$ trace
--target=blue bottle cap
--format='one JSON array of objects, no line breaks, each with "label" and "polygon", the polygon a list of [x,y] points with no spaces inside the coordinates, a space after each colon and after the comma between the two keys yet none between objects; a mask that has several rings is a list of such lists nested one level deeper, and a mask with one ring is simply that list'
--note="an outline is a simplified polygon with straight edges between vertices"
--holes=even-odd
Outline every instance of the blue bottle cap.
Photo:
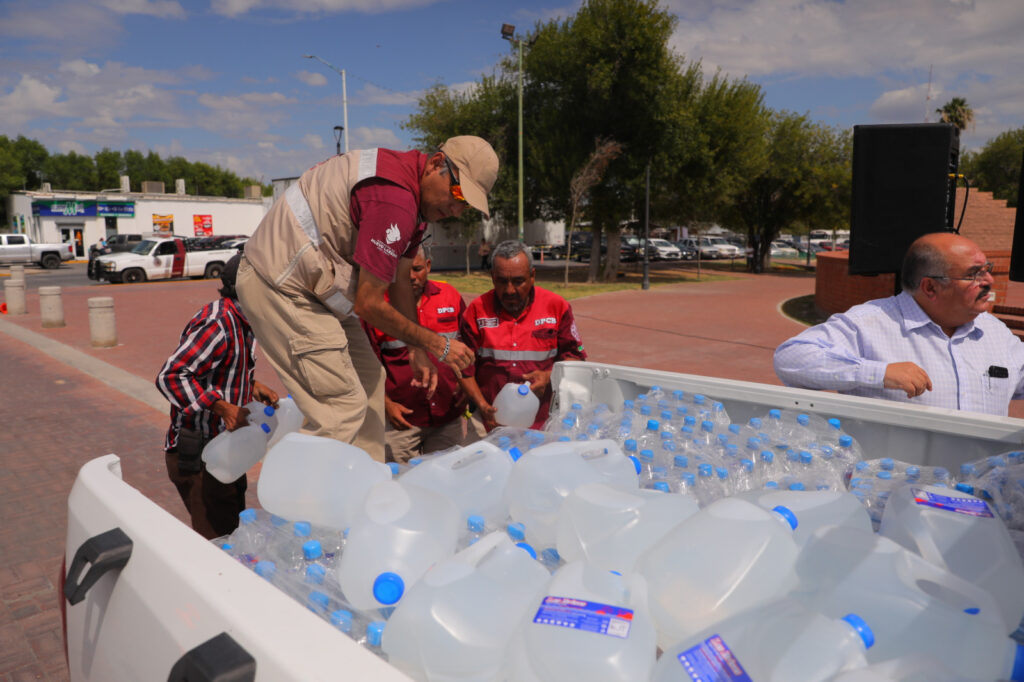
[{"label": "blue bottle cap", "polygon": [[693,396],[693,400],[695,404],[702,404],[705,402],[706,398],[704,395],[700,394],[696,394]]},{"label": "blue bottle cap", "polygon": [[530,389],[528,384],[524,383],[519,385],[517,389],[517,393],[522,396],[526,396],[529,392]]},{"label": "blue bottle cap", "polygon": [[507,533],[513,541],[521,541],[525,540],[525,526],[521,523],[510,523],[507,527]]},{"label": "blue bottle cap", "polygon": [[633,400],[627,399],[626,401],[625,399],[623,404],[625,409],[631,410],[634,406],[635,405]]},{"label": "blue bottle cap", "polygon": [[809,423],[809,416],[805,414],[799,414],[797,417],[797,421],[799,425],[803,426],[807,426]]},{"label": "blue bottle cap", "polygon": [[684,398],[686,394],[681,390],[677,389],[672,391],[672,395],[676,400],[680,400]]},{"label": "blue bottle cap", "polygon": [[656,481],[653,486],[653,489],[658,491],[665,492],[670,492],[670,487],[668,483],[664,481]]},{"label": "blue bottle cap", "polygon": [[660,418],[665,421],[670,421],[672,418],[672,414],[670,410],[662,410],[660,414]]},{"label": "blue bottle cap", "polygon": [[409,467],[413,467],[417,466],[422,463],[422,458],[418,457],[412,457],[408,462]]},{"label": "blue bottle cap", "polygon": [[266,405],[263,409],[264,414],[268,417],[273,416],[275,413],[275,409],[274,407],[270,405]]},{"label": "blue bottle cap", "polygon": [[895,464],[893,458],[882,458],[880,461],[880,465],[882,469],[890,471],[894,469]]},{"label": "blue bottle cap", "polygon": [[638,475],[642,472],[642,465],[638,458],[634,456],[629,456],[629,459],[632,460],[635,470]]},{"label": "blue bottle cap", "polygon": [[647,420],[647,430],[652,431],[660,431],[660,425],[658,421],[654,419]]},{"label": "blue bottle cap", "polygon": [[717,476],[720,480],[725,480],[728,476],[728,470],[723,467],[718,467],[714,470]]},{"label": "blue bottle cap", "polygon": [[960,472],[962,476],[973,476],[975,472],[975,466],[971,463],[964,463],[960,465]]},{"label": "blue bottle cap", "polygon": [[373,621],[367,625],[366,634],[368,645],[377,647],[381,645],[382,640],[382,636],[386,623],[385,621]]},{"label": "blue bottle cap", "polygon": [[745,458],[740,460],[741,465],[743,469],[746,473],[752,472],[754,468],[754,462],[750,459]]},{"label": "blue bottle cap", "polygon": [[877,478],[884,480],[891,480],[892,476],[891,472],[887,470],[878,471]]},{"label": "blue bottle cap", "polygon": [[323,556],[322,547],[320,541],[313,539],[302,544],[302,551],[303,555],[306,560],[314,560]]},{"label": "blue bottle cap", "polygon": [[233,550],[233,545],[230,543],[225,543],[221,544],[221,549],[225,551],[229,552]]},{"label": "blue bottle cap", "polygon": [[349,633],[351,632],[353,617],[350,611],[343,609],[339,609],[330,613],[329,620],[331,624],[344,632]]},{"label": "blue bottle cap", "polygon": [[547,563],[557,563],[561,561],[561,558],[556,548],[552,547],[544,549],[541,553],[542,559]]},{"label": "blue bottle cap", "polygon": [[794,482],[789,485],[789,490],[794,491],[805,491],[805,485],[801,482]]},{"label": "blue bottle cap", "polygon": [[648,416],[652,414],[651,406],[645,404],[641,406],[640,411],[641,416]]},{"label": "blue bottle cap", "polygon": [[708,420],[704,420],[701,424],[701,429],[706,432],[712,432],[714,428],[714,423]]},{"label": "blue bottle cap", "polygon": [[329,596],[323,592],[316,590],[312,590],[307,597],[307,607],[315,613],[324,613],[329,607]]},{"label": "blue bottle cap", "polygon": [[265,423],[261,423],[260,426],[261,430],[266,434],[270,434],[272,429],[269,425]]},{"label": "blue bottle cap", "polygon": [[324,566],[320,564],[313,564],[306,567],[305,576],[305,581],[310,584],[322,585],[326,575],[326,570]]},{"label": "blue bottle cap", "polygon": [[253,570],[258,575],[268,580],[272,579],[276,572],[276,566],[273,561],[265,560],[261,560],[256,563]]},{"label": "blue bottle cap", "polygon": [[841,423],[839,419],[834,417],[828,419],[828,423],[830,427],[837,430],[841,429]]},{"label": "blue bottle cap", "polygon": [[397,476],[400,471],[400,465],[396,462],[388,462],[387,464],[390,470],[391,470],[392,476]]},{"label": "blue bottle cap", "polygon": [[748,422],[751,427],[755,429],[760,429],[762,426],[762,420],[756,417],[752,417]]},{"label": "blue bottle cap", "polygon": [[571,404],[570,409],[578,411],[582,410],[583,406],[579,403],[575,402]]},{"label": "blue bottle cap", "polygon": [[240,523],[244,525],[252,523],[257,520],[257,510],[253,508],[248,508],[239,513],[239,517]]},{"label": "blue bottle cap", "polygon": [[725,433],[718,433],[717,438],[718,442],[724,447],[728,442],[729,436]]},{"label": "blue bottle cap", "polygon": [[537,559],[537,554],[534,548],[529,544],[523,541],[521,541],[516,543],[516,546],[524,550],[535,560]]},{"label": "blue bottle cap", "polygon": [[568,429],[572,429],[575,425],[575,421],[570,417],[566,417],[561,420],[562,426]]},{"label": "blue bottle cap", "polygon": [[629,452],[633,452],[637,451],[637,441],[634,439],[626,439],[623,444],[625,451]]},{"label": "blue bottle cap", "polygon": [[681,476],[681,480],[684,481],[687,486],[691,487],[695,485],[696,479],[695,475],[691,472],[684,472]]},{"label": "blue bottle cap", "polygon": [[513,462],[518,461],[522,456],[522,451],[517,447],[511,447],[508,451],[509,456],[512,458]]},{"label": "blue bottle cap", "polygon": [[955,490],[971,495],[974,495],[975,491],[974,487],[968,484],[964,483],[959,483],[955,485]]},{"label": "blue bottle cap", "polygon": [[686,415],[684,418],[684,425],[687,426],[692,427],[696,425],[696,417],[693,415]]},{"label": "blue bottle cap", "polygon": [[798,526],[798,520],[795,514],[788,508],[779,504],[771,510],[779,515],[784,519],[785,519],[791,528],[795,530]]},{"label": "blue bottle cap", "polygon": [[404,593],[405,586],[404,581],[398,574],[391,572],[383,572],[377,576],[373,583],[372,592],[375,599],[382,604],[389,605],[395,604],[400,600]]},{"label": "blue bottle cap", "polygon": [[755,437],[748,437],[746,443],[746,447],[753,450],[759,449],[761,445],[760,439]]},{"label": "blue bottle cap", "polygon": [[498,444],[499,448],[503,449],[507,449],[511,444],[511,438],[508,436],[500,436],[498,440]]},{"label": "blue bottle cap", "polygon": [[915,465],[910,465],[912,466],[908,466],[905,473],[907,477],[916,477],[920,476],[920,467]]},{"label": "blue bottle cap", "polygon": [[778,409],[770,409],[768,415],[769,413],[769,418],[774,419],[781,419],[781,411]]},{"label": "blue bottle cap", "polygon": [[710,464],[706,463],[701,463],[698,468],[698,474],[702,477],[711,477],[713,474],[713,470]]},{"label": "blue bottle cap", "polygon": [[311,526],[309,522],[301,521],[293,523],[293,535],[297,537],[308,537],[311,533]]},{"label": "blue bottle cap", "polygon": [[767,489],[778,489],[778,483],[775,481],[767,481],[764,486]]},{"label": "blue bottle cap", "polygon": [[683,455],[676,455],[673,460],[674,466],[681,468],[688,468],[688,460],[687,456]]},{"label": "blue bottle cap", "polygon": [[470,531],[477,533],[482,532],[485,527],[485,519],[479,515],[474,514],[467,517],[467,526]]},{"label": "blue bottle cap", "polygon": [[851,613],[841,619],[852,626],[860,636],[864,644],[866,649],[871,648],[875,642],[875,638],[873,632],[864,620],[858,615]]},{"label": "blue bottle cap", "polygon": [[846,434],[842,434],[839,438],[838,442],[839,446],[846,448],[851,447],[853,442],[852,437]]},{"label": "blue bottle cap", "polygon": [[654,456],[653,450],[648,449],[640,450],[639,457],[642,463],[649,463],[653,462]]},{"label": "blue bottle cap", "polygon": [[964,609],[964,613],[971,615],[976,615],[980,613],[981,609],[978,607],[970,607]]},{"label": "blue bottle cap", "polygon": [[768,464],[772,464],[774,460],[774,452],[770,450],[762,450],[760,456],[763,461]]},{"label": "blue bottle cap", "polygon": [[571,442],[572,439],[567,435],[563,435],[558,438],[558,442]]},{"label": "blue bottle cap", "polygon": [[814,460],[811,452],[805,450],[799,451],[799,458],[802,464],[809,464]]},{"label": "blue bottle cap", "polygon": [[680,433],[692,435],[693,433],[693,429],[690,425],[685,425],[680,429]]}]

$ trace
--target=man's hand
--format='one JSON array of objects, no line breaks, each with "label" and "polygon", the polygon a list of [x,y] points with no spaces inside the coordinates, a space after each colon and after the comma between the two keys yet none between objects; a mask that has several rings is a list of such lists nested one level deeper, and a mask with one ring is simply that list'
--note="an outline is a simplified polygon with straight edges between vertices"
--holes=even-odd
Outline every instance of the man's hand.
[{"label": "man's hand", "polygon": [[489,432],[500,425],[495,420],[496,409],[490,404],[485,401],[477,405],[477,412],[485,428]]},{"label": "man's hand", "polygon": [[883,386],[888,389],[897,389],[905,391],[909,399],[923,394],[926,390],[932,390],[932,384],[930,378],[925,371],[913,362],[899,362],[889,364],[886,368]]},{"label": "man's hand", "polygon": [[253,393],[254,399],[277,409],[279,406],[279,396],[275,391],[258,381],[254,380]]},{"label": "man's hand", "polygon": [[412,386],[423,387],[427,389],[426,398],[431,398],[436,390],[438,378],[437,372],[437,368],[431,360],[427,352],[422,349],[415,347],[409,347],[409,356],[410,367],[413,373]]},{"label": "man's hand", "polygon": [[448,355],[444,362],[458,374],[475,362],[475,356],[472,350],[462,342],[452,339],[451,341]]},{"label": "man's hand", "polygon": [[248,408],[241,407],[227,402],[223,400],[219,400],[212,406],[211,411],[223,420],[226,430],[233,431],[247,424],[247,419],[249,412]]},{"label": "man's hand", "polygon": [[538,398],[542,397],[550,382],[551,370],[537,370],[523,374],[523,379],[531,383],[531,389]]},{"label": "man's hand", "polygon": [[385,410],[387,418],[390,423],[395,430],[406,430],[414,426],[405,419],[404,415],[411,414],[413,410],[404,406],[397,402],[385,397]]}]

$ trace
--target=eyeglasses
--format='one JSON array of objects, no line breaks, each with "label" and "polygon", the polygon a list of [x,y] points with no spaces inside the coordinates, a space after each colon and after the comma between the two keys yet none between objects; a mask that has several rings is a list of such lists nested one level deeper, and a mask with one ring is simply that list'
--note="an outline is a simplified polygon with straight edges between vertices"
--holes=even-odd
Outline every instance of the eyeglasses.
[{"label": "eyeglasses", "polygon": [[926,275],[928,278],[937,279],[968,281],[977,284],[981,284],[985,277],[992,274],[994,267],[993,262],[988,262],[983,266],[981,266],[976,269],[972,269],[966,276],[960,277],[956,277],[933,275]]},{"label": "eyeglasses", "polygon": [[447,155],[443,159],[450,178],[450,184],[449,189],[453,198],[463,203],[468,203],[462,192],[460,183],[456,177],[452,166],[448,160]]}]

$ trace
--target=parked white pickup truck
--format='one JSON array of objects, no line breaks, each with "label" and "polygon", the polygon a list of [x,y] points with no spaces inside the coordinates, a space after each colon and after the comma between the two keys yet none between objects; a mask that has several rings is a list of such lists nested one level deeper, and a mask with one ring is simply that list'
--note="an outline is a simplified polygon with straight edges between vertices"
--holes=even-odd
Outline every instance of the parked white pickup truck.
[{"label": "parked white pickup truck", "polygon": [[[354,680],[397,681],[410,678],[360,646],[192,530],[122,480],[118,456],[109,454],[84,464],[69,496],[65,584],[67,649],[71,682],[208,679],[278,681]],[[722,401],[734,421],[744,422],[777,406],[841,418],[844,429],[875,457],[891,455],[912,463],[957,467],[958,463],[1019,448],[1024,421],[769,385],[591,363],[556,363],[551,379],[559,404],[588,401],[617,404],[654,386],[706,394]]]},{"label": "parked white pickup truck", "polygon": [[72,243],[52,244],[41,244],[35,243],[25,234],[0,234],[0,262],[9,263],[36,263],[47,269],[54,269],[60,266],[63,261],[72,260],[74,256],[74,247]]},{"label": "parked white pickup truck", "polygon": [[99,279],[117,283],[124,282],[129,283],[182,277],[201,278],[218,278],[226,262],[239,252],[235,249],[190,250],[181,238],[146,238],[130,251],[104,255],[96,258],[95,273]]}]

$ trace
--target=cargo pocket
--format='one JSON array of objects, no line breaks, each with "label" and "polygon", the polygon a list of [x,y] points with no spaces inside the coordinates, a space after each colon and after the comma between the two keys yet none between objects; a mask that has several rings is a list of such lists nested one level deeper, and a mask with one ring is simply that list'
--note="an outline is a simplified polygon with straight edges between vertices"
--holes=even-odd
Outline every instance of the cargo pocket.
[{"label": "cargo pocket", "polygon": [[291,339],[289,343],[299,372],[311,394],[316,397],[323,397],[350,394],[359,388],[359,380],[348,352],[348,341],[333,334],[331,335],[314,335]]}]

